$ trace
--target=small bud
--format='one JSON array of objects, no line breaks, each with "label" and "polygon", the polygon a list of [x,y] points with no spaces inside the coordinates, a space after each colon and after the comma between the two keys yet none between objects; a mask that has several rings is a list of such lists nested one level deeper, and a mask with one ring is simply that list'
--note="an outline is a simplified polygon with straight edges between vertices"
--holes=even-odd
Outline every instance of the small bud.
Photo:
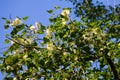
[{"label": "small bud", "polygon": [[35,24],[36,29],[37,28],[41,28],[41,24],[37,22]]},{"label": "small bud", "polygon": [[55,49],[55,45],[54,47],[53,43],[47,43],[47,49],[51,51],[54,51]]},{"label": "small bud", "polygon": [[46,30],[46,35],[48,38],[52,37],[52,32],[50,28],[49,28],[47,29]]},{"label": "small bud", "polygon": [[65,16],[69,16],[70,12],[70,10],[68,9],[63,9],[61,15]]},{"label": "small bud", "polygon": [[30,28],[30,30],[34,31],[35,30],[35,26],[32,25]]},{"label": "small bud", "polygon": [[38,32],[38,31],[41,27],[40,23],[36,22],[34,27],[34,25],[33,24],[30,28],[30,30],[31,30],[36,33]]},{"label": "small bud", "polygon": [[62,23],[64,26],[67,22],[63,17],[62,19]]},{"label": "small bud", "polygon": [[67,55],[67,52],[63,52],[63,55]]},{"label": "small bud", "polygon": [[18,80],[17,77],[14,77],[13,80]]},{"label": "small bud", "polygon": [[9,25],[14,26],[16,26],[21,24],[22,23],[20,19],[18,18],[17,18]]},{"label": "small bud", "polygon": [[23,59],[26,60],[28,56],[27,54],[23,56]]}]

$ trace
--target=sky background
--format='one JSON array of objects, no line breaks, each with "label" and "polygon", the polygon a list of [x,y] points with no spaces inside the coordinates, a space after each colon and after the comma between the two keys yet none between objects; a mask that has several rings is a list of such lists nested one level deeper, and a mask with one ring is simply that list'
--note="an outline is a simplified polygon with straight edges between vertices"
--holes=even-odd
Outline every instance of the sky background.
[{"label": "sky background", "polygon": [[[28,24],[34,24],[36,22],[40,22],[45,25],[48,25],[49,24],[49,20],[48,20],[50,16],[47,12],[46,10],[52,9],[56,6],[60,6],[61,8],[68,7],[73,7],[72,3],[62,0],[63,1],[57,0],[0,0],[0,55],[5,49],[3,49],[9,45],[4,44],[5,36],[4,36],[5,34],[11,32],[9,31],[4,29],[4,22],[1,18],[4,17],[8,18],[8,20],[10,15],[14,20],[16,17],[17,16],[21,17],[28,16],[29,16],[29,19],[27,21]],[[98,0],[104,2],[104,4],[108,5],[111,4],[109,5],[114,5],[114,0]],[[0,80],[2,80],[3,77],[1,73],[0,74]],[[116,0],[115,4],[116,2],[116,4],[119,3],[120,3],[120,0]]]}]

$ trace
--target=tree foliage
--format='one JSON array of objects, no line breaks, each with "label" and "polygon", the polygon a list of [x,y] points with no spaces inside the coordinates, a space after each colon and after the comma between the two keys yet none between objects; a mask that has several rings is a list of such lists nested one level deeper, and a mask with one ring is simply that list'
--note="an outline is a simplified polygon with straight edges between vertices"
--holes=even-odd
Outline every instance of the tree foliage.
[{"label": "tree foliage", "polygon": [[119,44],[120,38],[119,40],[120,34],[120,18],[119,14],[120,14],[119,10],[120,6],[118,4],[115,9],[111,6],[107,7],[101,3],[97,1],[96,4],[93,4],[92,0],[79,0],[81,1],[77,1],[73,2],[75,6],[74,11],[75,9],[75,15],[81,19],[72,18],[70,14],[73,10],[70,8],[64,8],[61,13],[62,14],[55,15],[55,10],[59,10],[61,8],[56,6],[54,10],[48,10],[48,13],[52,14],[51,15],[50,19],[51,24],[47,26],[42,25],[42,23],[36,22],[35,25],[27,24],[25,24],[25,20],[26,21],[28,17],[20,18],[18,17],[14,20],[9,20],[5,18],[3,18],[5,21],[4,29],[13,28],[9,35],[7,33],[5,42],[10,44],[10,47],[4,52],[2,57],[0,57],[1,62],[0,67],[1,72],[5,73],[5,80],[23,80],[28,79],[37,80],[41,79],[50,80],[88,80],[86,79],[93,80],[119,80],[120,78],[120,53],[120,42]]}]

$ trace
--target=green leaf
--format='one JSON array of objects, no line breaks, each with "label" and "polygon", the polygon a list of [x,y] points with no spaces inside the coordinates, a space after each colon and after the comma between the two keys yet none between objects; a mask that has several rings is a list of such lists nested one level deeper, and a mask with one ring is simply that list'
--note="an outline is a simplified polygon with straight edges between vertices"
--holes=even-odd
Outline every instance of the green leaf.
[{"label": "green leaf", "polygon": [[50,18],[49,21],[52,22],[56,22],[57,19],[55,18]]},{"label": "green leaf", "polygon": [[45,43],[49,42],[50,40],[46,37],[43,38],[43,39]]},{"label": "green leaf", "polygon": [[6,20],[6,24],[10,24],[10,20]]},{"label": "green leaf", "polygon": [[20,25],[19,25],[15,27],[11,33],[12,36],[16,34],[20,31],[24,29],[24,24]]},{"label": "green leaf", "polygon": [[2,57],[0,57],[0,60],[4,60],[4,58]]},{"label": "green leaf", "polygon": [[7,29],[9,28],[9,25],[4,25],[4,28]]},{"label": "green leaf", "polygon": [[27,16],[22,19],[25,21],[30,17],[28,16]]},{"label": "green leaf", "polygon": [[6,18],[2,17],[3,20],[8,20]]},{"label": "green leaf", "polygon": [[5,36],[6,38],[9,37],[9,34],[6,34]]},{"label": "green leaf", "polygon": [[53,14],[53,10],[47,10],[47,12],[51,14],[52,12]]},{"label": "green leaf", "polygon": [[5,41],[6,45],[7,44],[10,42],[7,38]]},{"label": "green leaf", "polygon": [[38,33],[40,34],[44,34],[44,31],[43,30],[39,30]]},{"label": "green leaf", "polygon": [[60,9],[60,6],[55,6],[55,9],[58,9],[56,10]]}]

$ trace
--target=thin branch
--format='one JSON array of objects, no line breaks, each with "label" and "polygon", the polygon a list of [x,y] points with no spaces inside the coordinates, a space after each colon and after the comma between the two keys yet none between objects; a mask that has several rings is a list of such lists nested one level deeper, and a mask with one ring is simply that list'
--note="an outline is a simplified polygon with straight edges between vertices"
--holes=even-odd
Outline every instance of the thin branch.
[{"label": "thin branch", "polygon": [[18,42],[17,41],[10,38],[7,38],[10,40],[17,44],[18,44],[24,47],[29,48],[42,49],[47,49],[45,48],[40,48],[39,46],[27,45],[22,44]]},{"label": "thin branch", "polygon": [[108,55],[105,55],[105,57],[108,63],[109,64],[112,71],[114,75],[115,80],[120,80],[119,75],[118,77],[118,73],[114,64],[111,59]]}]

